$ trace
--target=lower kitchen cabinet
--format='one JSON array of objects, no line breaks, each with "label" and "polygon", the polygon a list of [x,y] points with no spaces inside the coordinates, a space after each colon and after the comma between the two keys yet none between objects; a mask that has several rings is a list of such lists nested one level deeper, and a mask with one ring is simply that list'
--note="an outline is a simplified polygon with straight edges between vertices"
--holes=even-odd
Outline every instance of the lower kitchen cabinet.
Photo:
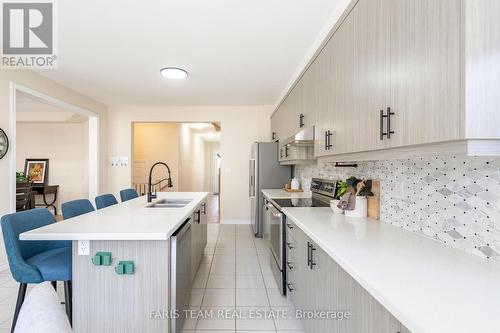
[{"label": "lower kitchen cabinet", "polygon": [[306,333],[340,332],[353,333],[409,333],[408,330],[346,272],[326,253],[320,248],[299,228],[287,218],[287,273],[288,293],[297,310],[320,311],[334,312],[345,315],[350,314],[349,319],[301,319]]},{"label": "lower kitchen cabinet", "polygon": [[207,242],[207,213],[206,202],[203,202],[193,214],[193,220],[191,236],[191,280],[193,280],[195,276],[203,255]]}]

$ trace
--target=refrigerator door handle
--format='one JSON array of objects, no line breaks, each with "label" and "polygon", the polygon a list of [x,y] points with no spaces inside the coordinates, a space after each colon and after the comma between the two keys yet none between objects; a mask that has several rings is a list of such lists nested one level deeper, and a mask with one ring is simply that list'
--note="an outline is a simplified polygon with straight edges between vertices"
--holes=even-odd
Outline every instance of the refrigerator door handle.
[{"label": "refrigerator door handle", "polygon": [[254,198],[256,194],[255,183],[256,182],[255,177],[255,173],[256,161],[255,159],[251,159],[249,163],[249,169],[250,173],[249,180],[249,197]]}]

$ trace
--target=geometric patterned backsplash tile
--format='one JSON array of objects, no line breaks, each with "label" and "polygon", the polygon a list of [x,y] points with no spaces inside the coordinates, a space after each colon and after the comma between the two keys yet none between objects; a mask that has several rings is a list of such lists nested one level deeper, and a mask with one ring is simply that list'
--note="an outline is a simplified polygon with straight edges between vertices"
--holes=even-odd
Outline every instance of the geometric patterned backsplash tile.
[{"label": "geometric patterned backsplash tile", "polygon": [[335,168],[333,163],[297,165],[294,172],[304,188],[309,188],[311,178],[345,179],[350,176],[363,177],[369,179],[379,179],[381,183],[381,220],[474,254],[495,260],[500,260],[500,158],[447,156],[428,158],[417,158],[398,160],[358,162],[358,168]]}]

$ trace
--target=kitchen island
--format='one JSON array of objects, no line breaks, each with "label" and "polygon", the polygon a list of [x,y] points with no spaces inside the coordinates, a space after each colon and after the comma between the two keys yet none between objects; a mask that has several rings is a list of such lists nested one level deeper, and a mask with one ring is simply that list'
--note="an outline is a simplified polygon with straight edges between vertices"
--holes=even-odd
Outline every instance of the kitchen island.
[{"label": "kitchen island", "polygon": [[[20,240],[73,240],[73,246],[73,328],[75,332],[170,332],[171,286],[172,263],[171,252],[171,239],[178,229],[188,223],[192,224],[189,250],[191,259],[183,271],[192,277],[199,263],[206,241],[206,231],[195,231],[198,226],[206,223],[206,200],[208,193],[202,192],[170,192],[158,194],[158,198],[153,203],[167,200],[190,199],[189,203],[175,207],[158,206],[150,208],[145,196],[24,233],[20,235]],[[111,260],[108,264],[109,253]]]}]

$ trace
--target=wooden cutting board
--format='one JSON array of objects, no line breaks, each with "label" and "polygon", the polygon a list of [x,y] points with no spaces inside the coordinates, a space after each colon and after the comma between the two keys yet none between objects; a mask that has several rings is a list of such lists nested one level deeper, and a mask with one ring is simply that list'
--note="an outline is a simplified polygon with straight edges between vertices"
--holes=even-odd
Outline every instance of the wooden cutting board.
[{"label": "wooden cutting board", "polygon": [[372,188],[371,190],[374,195],[375,196],[367,197],[367,214],[369,218],[376,219],[380,219],[380,181],[378,180],[372,180]]},{"label": "wooden cutting board", "polygon": [[284,188],[283,190],[287,192],[295,193],[304,192],[304,190],[300,189],[296,189]]}]

